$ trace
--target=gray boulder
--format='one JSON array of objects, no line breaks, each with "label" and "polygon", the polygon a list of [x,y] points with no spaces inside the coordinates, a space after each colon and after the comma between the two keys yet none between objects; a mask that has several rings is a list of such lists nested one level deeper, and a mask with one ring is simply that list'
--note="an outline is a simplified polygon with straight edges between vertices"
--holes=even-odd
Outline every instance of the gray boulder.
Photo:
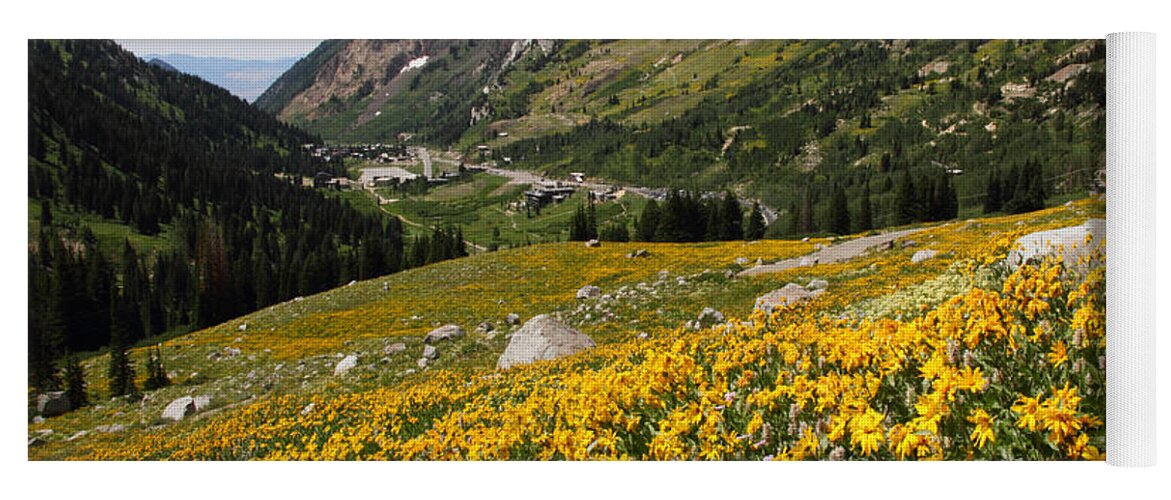
[{"label": "gray boulder", "polygon": [[211,397],[206,395],[202,395],[193,397],[193,402],[195,405],[196,411],[199,412],[203,411],[209,408],[211,403]]},{"label": "gray boulder", "polygon": [[336,376],[340,376],[345,374],[357,365],[357,357],[351,354],[345,357],[335,365],[334,374]]},{"label": "gray boulder", "polygon": [[1105,251],[1106,223],[1105,219],[1091,219],[1082,225],[1028,234],[1018,239],[1005,260],[1013,269],[1030,262],[1040,261],[1049,256],[1057,256],[1068,269],[1085,270],[1088,266],[1082,261],[1097,250]]},{"label": "gray boulder", "polygon": [[808,299],[812,297],[811,293],[804,287],[793,283],[788,283],[785,287],[775,290],[757,298],[754,307],[755,310],[762,310],[767,313],[771,313],[774,309],[787,307]]},{"label": "gray boulder", "polygon": [[429,345],[424,345],[423,356],[424,359],[433,360],[439,358],[439,353],[437,349],[433,346]]},{"label": "gray boulder", "polygon": [[627,254],[627,258],[645,258],[649,256],[649,252],[645,249],[638,249],[634,251]]},{"label": "gray boulder", "polygon": [[601,290],[599,287],[591,285],[587,285],[582,287],[577,291],[576,296],[577,299],[587,299],[599,296],[601,295]]},{"label": "gray boulder", "polygon": [[386,345],[383,350],[385,355],[393,355],[402,352],[406,351],[407,348],[405,343],[401,342],[397,342],[392,344]]},{"label": "gray boulder", "polygon": [[53,391],[40,394],[37,397],[37,413],[42,416],[49,417],[60,415],[66,413],[72,409],[71,403],[66,396],[64,391]]},{"label": "gray boulder", "polygon": [[424,344],[433,344],[440,341],[458,338],[465,336],[465,332],[460,326],[452,324],[448,324],[435,329],[428,333],[424,338]]},{"label": "gray boulder", "polygon": [[189,416],[197,413],[197,407],[193,397],[188,396],[184,396],[173,401],[165,407],[162,413],[162,418],[174,421],[180,421]]},{"label": "gray boulder", "polygon": [[914,263],[920,263],[934,258],[939,254],[936,250],[921,250],[916,252],[912,255],[911,262]]},{"label": "gray boulder", "polygon": [[827,289],[829,285],[828,281],[821,279],[812,279],[806,287],[809,290],[822,290]]},{"label": "gray boulder", "polygon": [[541,360],[550,360],[576,353],[596,346],[595,342],[588,336],[543,313],[531,319],[512,335],[509,344],[498,360],[497,368],[504,369]]},{"label": "gray boulder", "polygon": [[592,248],[599,247],[600,245],[600,241],[596,239],[592,239],[585,242],[585,246],[588,248]]},{"label": "gray boulder", "polygon": [[495,329],[491,322],[484,321],[477,326],[476,331],[480,333],[487,333],[491,332]]},{"label": "gray boulder", "polygon": [[115,424],[102,425],[95,427],[94,432],[107,433],[115,433],[124,431],[127,428],[122,424],[115,423]]},{"label": "gray boulder", "polygon": [[515,325],[519,324],[520,316],[514,313],[509,313],[505,318],[505,322],[510,325]]},{"label": "gray boulder", "polygon": [[724,322],[725,318],[721,312],[710,307],[705,307],[698,316],[697,322],[697,326],[702,327],[707,327]]},{"label": "gray boulder", "polygon": [[739,257],[735,259],[735,264],[740,266],[744,266],[748,265],[750,261],[748,258],[744,257]]}]

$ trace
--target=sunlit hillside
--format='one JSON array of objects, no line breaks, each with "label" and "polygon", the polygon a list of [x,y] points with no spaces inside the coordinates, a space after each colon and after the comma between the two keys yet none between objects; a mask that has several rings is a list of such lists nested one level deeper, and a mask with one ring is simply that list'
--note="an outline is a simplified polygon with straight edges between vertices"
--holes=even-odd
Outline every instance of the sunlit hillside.
[{"label": "sunlit hillside", "polygon": [[[683,244],[658,243],[542,244],[446,261],[288,301],[214,327],[164,341],[159,351],[173,384],[147,393],[143,401],[105,397],[105,354],[84,361],[92,406],[29,424],[29,459],[1100,459],[1105,447],[1104,268],[1086,272],[1050,260],[1013,269],[1002,261],[1019,236],[1104,217],[1104,200],[1088,199],[1029,214],[929,225],[910,235],[838,263],[816,263],[749,277],[743,271],[858,238]],[[496,361],[522,323],[539,314],[550,314],[593,339],[598,347],[554,360],[496,370]],[[767,315],[753,310],[755,298],[792,283],[803,285],[823,279],[825,292]],[[423,335],[446,323],[460,325],[468,335],[435,343],[436,357],[422,363]],[[176,422],[161,417],[166,406],[181,396],[207,397],[205,408]],[[697,322],[705,306],[728,319]],[[130,353],[137,367],[146,359],[148,348]],[[587,284],[601,288],[598,294],[576,298]],[[352,354],[357,363],[347,371],[338,366]]]}]

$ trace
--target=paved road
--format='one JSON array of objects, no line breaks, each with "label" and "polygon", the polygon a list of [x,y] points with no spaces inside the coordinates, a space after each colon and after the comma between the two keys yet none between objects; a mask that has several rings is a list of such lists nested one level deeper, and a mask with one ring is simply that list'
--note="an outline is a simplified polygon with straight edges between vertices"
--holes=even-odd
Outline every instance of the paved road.
[{"label": "paved road", "polygon": [[840,244],[827,247],[805,256],[787,259],[775,263],[758,266],[740,272],[738,276],[754,276],[779,272],[800,267],[842,262],[858,257],[871,248],[887,244],[928,228],[913,228],[854,239]]}]

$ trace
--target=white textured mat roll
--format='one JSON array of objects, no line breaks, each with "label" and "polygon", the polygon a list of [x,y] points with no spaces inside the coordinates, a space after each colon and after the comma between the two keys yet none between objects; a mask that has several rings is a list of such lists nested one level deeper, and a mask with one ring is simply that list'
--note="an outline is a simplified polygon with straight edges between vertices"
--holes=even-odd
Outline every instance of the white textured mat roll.
[{"label": "white textured mat roll", "polygon": [[1155,252],[1155,35],[1151,33],[1115,33],[1107,36],[1107,294],[1107,463],[1119,466],[1152,466],[1156,460],[1155,325],[1156,309],[1154,280]]}]

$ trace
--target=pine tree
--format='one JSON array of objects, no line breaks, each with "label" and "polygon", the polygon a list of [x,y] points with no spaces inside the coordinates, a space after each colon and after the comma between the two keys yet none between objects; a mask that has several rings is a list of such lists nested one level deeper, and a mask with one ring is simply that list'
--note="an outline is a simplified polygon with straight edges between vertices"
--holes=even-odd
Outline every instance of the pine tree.
[{"label": "pine tree", "polygon": [[988,178],[984,203],[983,212],[987,214],[999,212],[1002,207],[1001,183],[998,174],[998,169],[994,165],[990,170]]},{"label": "pine tree", "polygon": [[1043,170],[1042,166],[1039,161],[1034,161],[1031,171],[1030,184],[1028,193],[1029,211],[1041,210],[1045,207],[1046,191]]},{"label": "pine tree", "polygon": [[863,194],[860,203],[860,208],[856,219],[859,232],[869,231],[874,228],[871,201],[871,195],[869,185],[869,180],[863,182]]},{"label": "pine tree", "polygon": [[84,371],[77,356],[73,355],[66,356],[63,376],[65,383],[66,396],[74,409],[88,405],[87,385],[85,379]]},{"label": "pine tree", "polygon": [[945,181],[943,187],[944,191],[942,195],[941,206],[943,213],[943,220],[951,220],[957,218],[959,205],[957,193],[955,189],[950,176],[945,176]]},{"label": "pine tree", "polygon": [[598,227],[595,206],[591,201],[588,205],[585,224],[585,236],[586,240],[591,240],[598,239]]},{"label": "pine tree", "polygon": [[161,350],[156,346],[153,350],[148,353],[147,367],[148,377],[144,384],[145,390],[155,390],[170,385],[170,381],[163,366]]},{"label": "pine tree", "polygon": [[831,200],[828,224],[829,231],[841,235],[850,233],[850,216],[848,208],[848,201],[844,190],[840,185],[835,184]]},{"label": "pine tree", "polygon": [[600,240],[604,241],[619,242],[625,242],[629,241],[629,232],[624,224],[617,222],[610,222],[605,224],[600,232]]},{"label": "pine tree", "polygon": [[48,200],[41,202],[40,221],[41,228],[47,228],[52,226],[53,220],[51,209],[51,202]]},{"label": "pine tree", "polygon": [[918,197],[915,184],[909,173],[904,173],[896,189],[896,225],[902,225],[911,223],[916,221],[919,215]]},{"label": "pine tree", "polygon": [[642,212],[636,224],[636,240],[647,242],[654,241],[658,226],[660,217],[658,204],[654,199],[650,199],[644,207]]},{"label": "pine tree", "polygon": [[[38,265],[36,256],[30,254],[28,279],[29,287],[28,314],[28,381],[29,385],[41,391],[55,390],[60,386],[54,361],[59,352],[63,339],[63,328],[56,306],[57,294],[54,289],[53,276]],[[48,253],[48,247],[42,246],[42,252]]]},{"label": "pine tree", "polygon": [[576,209],[573,218],[572,217],[568,241],[584,241],[588,240],[588,219],[584,207],[579,205]]},{"label": "pine tree", "polygon": [[450,242],[452,248],[449,258],[456,258],[468,256],[467,248],[461,226],[454,228],[453,232],[450,228],[449,230],[452,234]]},{"label": "pine tree", "polygon": [[723,219],[721,224],[720,239],[726,241],[740,240],[744,238],[743,219],[743,213],[738,200],[729,190],[724,195],[723,204],[718,213]]},{"label": "pine tree", "polygon": [[793,234],[807,234],[815,232],[817,229],[814,222],[813,211],[813,204],[812,195],[808,186],[801,190],[795,212],[795,220],[796,230]]},{"label": "pine tree", "polygon": [[754,202],[752,210],[748,217],[745,233],[745,240],[758,240],[764,237],[765,231],[765,221],[760,209],[759,203]]},{"label": "pine tree", "polygon": [[113,310],[111,324],[111,339],[108,371],[109,389],[111,397],[136,394],[137,390],[134,380],[135,374],[127,353],[128,346],[124,314],[120,314],[118,310],[124,308],[115,305],[110,308]]}]

